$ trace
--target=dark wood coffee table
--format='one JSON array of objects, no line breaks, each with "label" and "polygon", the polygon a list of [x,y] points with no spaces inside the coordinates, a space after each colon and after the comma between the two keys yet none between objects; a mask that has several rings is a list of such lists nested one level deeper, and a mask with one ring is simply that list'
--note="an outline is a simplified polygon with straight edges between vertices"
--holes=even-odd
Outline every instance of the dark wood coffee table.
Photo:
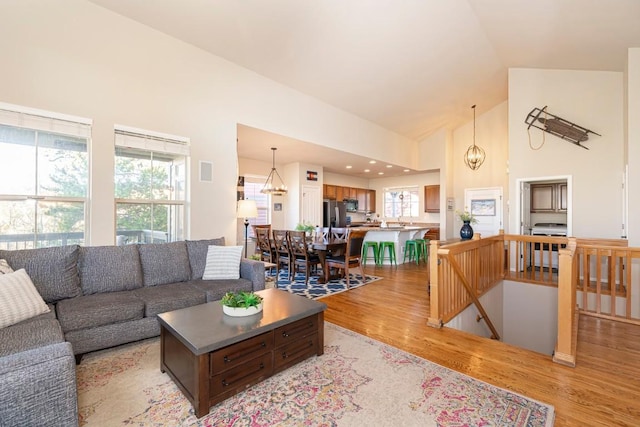
[{"label": "dark wood coffee table", "polygon": [[158,315],[161,329],[161,371],[167,373],[193,405],[197,417],[201,418],[209,412],[210,407],[243,390],[315,354],[322,355],[324,344],[324,312],[326,304],[276,289],[267,289],[258,292],[264,299],[262,312],[248,317],[230,317],[223,313],[221,305],[218,301],[164,313]]}]

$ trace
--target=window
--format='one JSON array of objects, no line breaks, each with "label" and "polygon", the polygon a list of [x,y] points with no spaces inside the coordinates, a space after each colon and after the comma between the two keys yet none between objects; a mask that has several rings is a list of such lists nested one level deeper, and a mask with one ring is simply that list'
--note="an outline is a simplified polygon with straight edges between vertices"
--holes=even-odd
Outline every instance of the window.
[{"label": "window", "polygon": [[419,198],[418,187],[407,187],[403,188],[390,188],[384,190],[384,216],[388,218],[411,217],[418,217],[419,213]]},{"label": "window", "polygon": [[186,214],[187,161],[189,153],[189,139],[117,126],[115,132],[115,172],[114,176],[116,205],[116,244],[137,243],[155,243],[185,240]]},{"label": "window", "polygon": [[91,132],[91,120],[5,104],[0,104],[0,249],[24,249],[85,243],[86,239],[88,180],[88,149]]},{"label": "window", "polygon": [[[249,218],[250,225],[259,225],[270,224],[270,212],[269,208],[270,202],[270,196],[267,194],[261,193],[261,189],[263,188],[266,177],[249,177],[245,176],[244,187],[244,195],[245,199],[254,200],[256,201],[258,212],[258,217],[254,218]],[[255,234],[252,226],[249,226],[249,238],[254,238]],[[244,240],[244,234],[242,238]]]}]

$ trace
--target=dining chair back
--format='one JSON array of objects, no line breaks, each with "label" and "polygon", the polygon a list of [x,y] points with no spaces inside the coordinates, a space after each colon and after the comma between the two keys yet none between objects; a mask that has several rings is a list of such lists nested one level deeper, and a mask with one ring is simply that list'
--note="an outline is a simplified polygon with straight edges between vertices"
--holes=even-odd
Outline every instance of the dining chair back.
[{"label": "dining chair back", "polygon": [[273,243],[276,256],[276,261],[278,272],[285,264],[288,270],[289,280],[291,280],[292,276],[292,270],[290,260],[291,260],[291,256],[288,239],[288,230],[272,230],[273,239]]},{"label": "dining chair back", "polygon": [[326,268],[335,268],[343,270],[347,281],[347,288],[349,288],[350,282],[349,269],[359,268],[363,281],[366,282],[366,276],[365,276],[362,264],[362,248],[365,236],[367,232],[364,230],[352,229],[348,232],[346,248],[343,255],[332,255],[326,258]]},{"label": "dining chair back", "polygon": [[312,268],[317,269],[317,265],[321,264],[318,254],[310,251],[308,242],[306,232],[302,231],[289,231],[288,233],[289,247],[291,255],[291,265],[294,277],[298,266],[301,266],[305,268],[305,285],[307,285]]},{"label": "dining chair back", "polygon": [[257,242],[261,260],[266,262],[275,263],[276,257],[275,249],[270,236],[270,230],[265,227],[256,227],[255,230]]}]

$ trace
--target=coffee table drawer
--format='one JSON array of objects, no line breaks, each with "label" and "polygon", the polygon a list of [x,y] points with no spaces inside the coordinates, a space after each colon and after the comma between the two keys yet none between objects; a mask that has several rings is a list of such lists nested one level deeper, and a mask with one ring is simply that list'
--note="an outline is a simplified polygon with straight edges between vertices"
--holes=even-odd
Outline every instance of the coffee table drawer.
[{"label": "coffee table drawer", "polygon": [[311,316],[284,326],[279,327],[274,330],[275,342],[275,347],[277,347],[299,339],[318,332],[318,321],[317,316]]},{"label": "coffee table drawer", "polygon": [[276,373],[311,356],[317,353],[318,345],[318,334],[313,334],[292,342],[290,342],[274,350],[274,369]]},{"label": "coffee table drawer", "polygon": [[272,375],[273,369],[272,353],[270,352],[251,360],[246,361],[241,365],[214,376],[210,380],[210,390],[209,394],[214,400],[217,395],[234,392],[235,393],[245,388],[261,381]]},{"label": "coffee table drawer", "polygon": [[247,361],[269,352],[274,348],[273,331],[268,332],[228,346],[213,352],[210,357],[210,371],[211,375],[218,374],[242,364]]}]

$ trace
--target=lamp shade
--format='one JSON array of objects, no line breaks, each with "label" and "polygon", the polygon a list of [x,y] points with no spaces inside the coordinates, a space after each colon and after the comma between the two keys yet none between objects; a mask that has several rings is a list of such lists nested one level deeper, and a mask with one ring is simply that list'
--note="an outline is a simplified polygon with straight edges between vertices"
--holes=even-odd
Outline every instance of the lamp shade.
[{"label": "lamp shade", "polygon": [[256,202],[255,200],[239,200],[237,206],[237,218],[254,218],[258,216],[258,212]]}]

